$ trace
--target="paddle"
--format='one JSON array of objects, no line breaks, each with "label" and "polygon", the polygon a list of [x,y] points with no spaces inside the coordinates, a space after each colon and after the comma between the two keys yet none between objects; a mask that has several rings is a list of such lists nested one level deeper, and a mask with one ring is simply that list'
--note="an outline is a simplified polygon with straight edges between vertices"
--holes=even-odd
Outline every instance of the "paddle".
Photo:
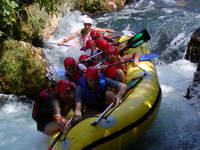
[{"label": "paddle", "polygon": [[[129,91],[141,81],[146,75],[145,73],[140,76],[130,80],[127,84],[127,89],[125,94],[124,95]],[[120,105],[118,105],[112,109],[109,113],[104,116],[105,119],[109,118],[107,117]]]},{"label": "paddle", "polygon": [[121,31],[116,31],[112,33],[111,38],[112,39],[116,38],[123,35],[124,33]]},{"label": "paddle", "polygon": [[151,39],[151,38],[147,30],[145,29],[143,30],[142,31],[138,33],[134,36],[126,41],[128,41],[128,42],[127,46],[119,50],[119,51],[123,51],[123,50],[131,48],[135,48],[141,45],[147,41]]},{"label": "paddle", "polygon": [[[141,45],[147,41],[150,40],[150,36],[146,29],[143,30],[135,35],[129,39],[125,41],[121,42],[121,44],[127,41],[128,41],[128,45],[125,47],[119,50],[120,51],[122,51],[129,48],[135,48]],[[86,61],[90,60],[95,57],[103,53],[102,51],[98,53],[92,56],[91,56],[84,61]]]},{"label": "paddle", "polygon": [[[69,130],[65,130],[67,131],[60,131],[59,135],[58,135],[48,148],[48,150],[53,150],[53,148],[57,142],[62,136],[62,135],[67,133]],[[70,124],[74,116],[74,114],[69,120],[65,126],[66,127]]]},{"label": "paddle", "polygon": [[[102,69],[108,67],[114,66],[129,62],[133,62],[134,61],[133,57],[132,59],[125,60],[117,63],[106,65],[96,65],[95,67],[99,68],[97,69]],[[139,59],[139,61],[146,61],[159,57],[159,55],[151,53],[152,54],[143,54]]]},{"label": "paddle", "polygon": [[[93,122],[91,124],[92,126],[96,126],[101,119],[104,118],[106,119],[115,109],[114,109],[106,115],[107,112],[114,106],[116,102],[114,101],[103,111],[105,112],[102,112],[100,116]],[[131,83],[127,83],[127,89],[125,94],[124,95],[133,87],[141,81],[145,75],[145,74],[142,75],[136,78],[130,80]],[[119,105],[115,107],[116,109]]]},{"label": "paddle", "polygon": [[[68,47],[73,46],[65,43],[64,43],[61,45],[60,46],[64,46]],[[53,44],[59,46],[58,44],[53,42],[47,42],[47,44]]]},{"label": "paddle", "polygon": [[93,122],[91,124],[92,126],[96,126],[98,122],[99,121],[100,121],[105,114],[114,106],[115,102],[114,100],[104,111],[105,112],[102,112],[100,116]]}]

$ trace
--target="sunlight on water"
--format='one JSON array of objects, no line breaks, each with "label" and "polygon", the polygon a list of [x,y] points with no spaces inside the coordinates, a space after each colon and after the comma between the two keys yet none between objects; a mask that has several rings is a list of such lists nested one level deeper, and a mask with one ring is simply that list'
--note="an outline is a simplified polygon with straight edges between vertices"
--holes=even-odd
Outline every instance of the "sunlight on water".
[{"label": "sunlight on water", "polygon": [[[137,32],[145,28],[150,32],[152,38],[149,42],[152,52],[160,54],[160,62],[157,66],[158,75],[163,93],[163,97],[160,110],[156,119],[150,128],[141,138],[141,139],[131,146],[129,150],[136,149],[155,150],[167,150],[171,149],[184,150],[200,150],[200,144],[199,138],[200,132],[200,102],[195,98],[188,102],[184,97],[187,87],[191,84],[193,72],[196,70],[196,65],[182,59],[188,42],[194,30],[200,26],[199,20],[200,16],[198,13],[188,11],[175,6],[176,2],[175,0],[161,0],[155,1],[141,0],[136,4],[128,5],[125,9],[118,12],[112,12],[106,13],[94,19],[94,21],[97,26],[114,29],[118,31],[123,31],[129,33]],[[19,102],[15,102],[16,96],[10,95],[8,96],[0,94],[0,99],[8,99],[8,102],[0,106],[0,150],[43,150],[47,149],[47,136],[41,133],[36,131],[36,124],[31,117],[31,106]],[[80,46],[76,44],[78,39],[73,40],[67,44],[73,45],[72,47],[58,46],[55,44],[50,44],[50,42],[56,43],[82,27],[82,16],[80,12],[76,11],[77,12],[66,12],[60,22],[58,29],[55,34],[54,38],[48,40],[46,43],[45,53],[51,65],[53,65],[54,73],[63,73],[63,69],[59,70],[63,63],[64,58],[68,56],[73,56],[77,59],[79,55],[83,53],[79,51]],[[168,3],[170,6],[174,4],[174,7],[167,7]]]},{"label": "sunlight on water", "polygon": [[[0,149],[3,150],[24,150],[28,148],[28,149],[33,150],[40,150],[47,149],[47,136],[44,135],[36,131],[36,123],[32,120],[31,113],[31,108],[29,105],[21,103],[22,102],[14,102],[15,99],[13,97],[12,101],[7,102],[1,106],[0,113],[0,118],[1,122],[0,127]],[[0,98],[2,95],[1,93]]]}]

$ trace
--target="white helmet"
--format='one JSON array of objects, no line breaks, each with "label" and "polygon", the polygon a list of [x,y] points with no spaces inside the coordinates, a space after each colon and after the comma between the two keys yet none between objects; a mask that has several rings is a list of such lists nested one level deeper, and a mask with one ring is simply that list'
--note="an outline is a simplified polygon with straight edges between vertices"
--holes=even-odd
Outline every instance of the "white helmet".
[{"label": "white helmet", "polygon": [[93,25],[93,20],[90,18],[87,17],[83,19],[83,23],[89,23]]}]

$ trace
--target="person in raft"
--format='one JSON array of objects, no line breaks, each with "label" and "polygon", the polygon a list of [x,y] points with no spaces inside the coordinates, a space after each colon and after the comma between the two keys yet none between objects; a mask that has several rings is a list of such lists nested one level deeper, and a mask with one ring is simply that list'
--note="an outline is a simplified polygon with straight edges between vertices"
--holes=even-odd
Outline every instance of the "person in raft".
[{"label": "person in raft", "polygon": [[[93,115],[101,112],[105,109],[107,105],[114,101],[116,106],[117,105],[122,102],[122,98],[127,88],[127,85],[123,83],[104,77],[104,75],[100,73],[98,69],[92,66],[88,67],[84,76],[83,76],[79,79],[79,83],[76,89],[75,96],[75,112],[76,120],[89,117]],[[110,88],[108,87],[116,88],[118,89],[118,93],[116,94],[108,89]]]},{"label": "person in raft", "polygon": [[66,57],[64,60],[65,74],[65,78],[70,81],[75,85],[76,85],[79,79],[82,75],[82,72],[79,67],[76,61],[73,57]]},{"label": "person in raft", "polygon": [[44,90],[40,92],[38,97],[36,100],[33,108],[32,117],[37,123],[37,130],[44,133],[48,135],[52,135],[56,133],[60,130],[65,130],[70,128],[71,124],[70,123],[67,127],[66,125],[68,121],[68,120],[64,118],[67,115],[71,108],[74,108],[74,95],[75,89],[73,85],[70,81],[66,80],[59,80],[57,83],[55,88],[49,88]]},{"label": "person in raft", "polygon": [[68,42],[73,39],[77,37],[80,37],[80,41],[82,42],[80,42],[82,46],[85,46],[86,41],[91,39],[90,32],[94,30],[99,31],[97,32],[102,32],[111,33],[115,32],[114,30],[101,28],[92,28],[93,22],[91,18],[85,17],[84,20],[83,25],[84,23],[84,28],[81,29],[70,35],[62,40],[63,41],[58,42],[59,47],[60,46],[63,45],[63,44]]},{"label": "person in raft", "polygon": [[[110,46],[109,48],[105,50],[105,62],[104,60],[103,65],[109,65],[121,62],[122,61],[124,61],[128,59],[134,59],[134,64],[137,65],[139,64],[139,59],[141,55],[139,52],[135,52],[132,54],[128,54],[122,57],[119,56],[119,51],[117,47],[115,46]],[[126,82],[126,78],[125,74],[126,72],[126,68],[125,64],[119,64],[121,65],[110,66],[112,67],[107,67],[103,69],[102,70],[102,71],[106,77],[110,78],[117,81],[125,83]]]}]

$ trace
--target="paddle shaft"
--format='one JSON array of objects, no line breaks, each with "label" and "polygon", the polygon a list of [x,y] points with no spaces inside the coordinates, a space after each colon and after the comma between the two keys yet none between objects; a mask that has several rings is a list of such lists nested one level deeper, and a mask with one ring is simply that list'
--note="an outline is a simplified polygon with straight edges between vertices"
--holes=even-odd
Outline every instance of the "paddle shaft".
[{"label": "paddle shaft", "polygon": [[[100,52],[95,54],[84,60],[85,61],[87,61],[93,58],[102,54],[103,52],[102,51]],[[129,40],[127,40],[120,43],[121,44],[125,42]],[[120,51],[120,50],[119,49],[119,51]]]},{"label": "paddle shaft", "polygon": [[[95,54],[84,60],[84,61],[88,61],[95,57],[96,57],[102,54],[103,52],[102,51],[100,52]],[[123,42],[121,42],[121,44],[125,42],[127,42],[125,41]],[[120,49],[119,51],[121,51]]]},{"label": "paddle shaft", "polygon": [[[134,61],[133,57],[132,59],[125,60],[117,63],[106,65],[99,66],[101,65],[99,64],[98,64],[94,67],[99,67],[101,69],[114,66],[129,62],[133,62]],[[143,54],[139,59],[139,61],[145,61],[153,59],[158,57],[158,55],[156,54]]]},{"label": "paddle shaft", "polygon": [[[60,46],[64,46],[70,47],[72,45],[69,45],[64,43]],[[58,46],[60,45],[56,44],[58,43],[48,42],[48,44],[54,44]]]},{"label": "paddle shaft", "polygon": [[[116,109],[119,105],[114,108],[113,109],[113,110],[106,115],[107,112],[114,106],[115,102],[115,101],[111,103],[104,111],[105,112],[102,112],[100,116],[93,122],[91,124],[92,126],[96,126],[98,123],[103,117],[106,118]],[[137,78],[137,81],[133,84],[127,88],[126,93],[124,95],[133,87],[142,80],[145,75],[143,73],[143,75],[136,78],[135,77],[135,81]]]},{"label": "paddle shaft", "polygon": [[[139,46],[150,39],[150,35],[148,33],[146,29],[145,29],[140,32],[136,34],[132,37],[127,40],[124,41],[119,44],[119,45],[127,41],[128,41],[129,44],[123,48],[122,48],[118,51],[123,51],[129,48],[135,48]],[[102,51],[98,53],[92,56],[91,56],[84,61],[87,61],[103,53],[102,52]],[[141,36],[138,38],[136,37]]]},{"label": "paddle shaft", "polygon": [[97,56],[98,56],[103,53],[102,51],[100,52],[95,54],[84,60],[85,61],[91,60],[93,58]]},{"label": "paddle shaft", "polygon": [[[86,61],[91,60],[93,58],[102,54],[103,52],[102,51],[98,53],[94,55],[93,55],[88,58],[83,61]],[[98,64],[95,66],[100,66],[98,65],[102,64],[102,62]],[[122,49],[118,50],[121,51],[121,50]]]},{"label": "paddle shaft", "polygon": [[98,68],[103,69],[105,68],[119,65],[125,63],[129,62],[133,62],[134,60],[135,59],[130,59],[128,60],[123,61],[116,63],[107,65],[103,65]]},{"label": "paddle shaft", "polygon": [[[67,133],[68,129],[65,133],[65,131],[60,131],[59,135],[58,135],[48,148],[48,150],[53,150],[53,148],[57,142],[61,137],[62,135]],[[74,114],[69,120],[65,126],[66,127],[70,124],[74,116]]]},{"label": "paddle shaft", "polygon": [[[127,88],[127,89],[124,95],[128,92],[131,90],[129,89],[131,89],[141,81],[145,75],[144,73],[143,75],[136,78],[134,79],[136,80],[135,83],[128,87]],[[118,105],[112,109],[108,114],[104,116],[104,118],[108,118],[108,116],[120,105]],[[133,79],[132,78],[132,80],[133,80]],[[120,102],[120,104],[121,104],[121,103]]]},{"label": "paddle shaft", "polygon": [[93,122],[91,124],[92,126],[96,126],[99,120],[103,119],[102,118],[108,111],[109,110],[114,106],[115,102],[113,102],[103,111],[105,112],[102,112],[100,116]]}]

